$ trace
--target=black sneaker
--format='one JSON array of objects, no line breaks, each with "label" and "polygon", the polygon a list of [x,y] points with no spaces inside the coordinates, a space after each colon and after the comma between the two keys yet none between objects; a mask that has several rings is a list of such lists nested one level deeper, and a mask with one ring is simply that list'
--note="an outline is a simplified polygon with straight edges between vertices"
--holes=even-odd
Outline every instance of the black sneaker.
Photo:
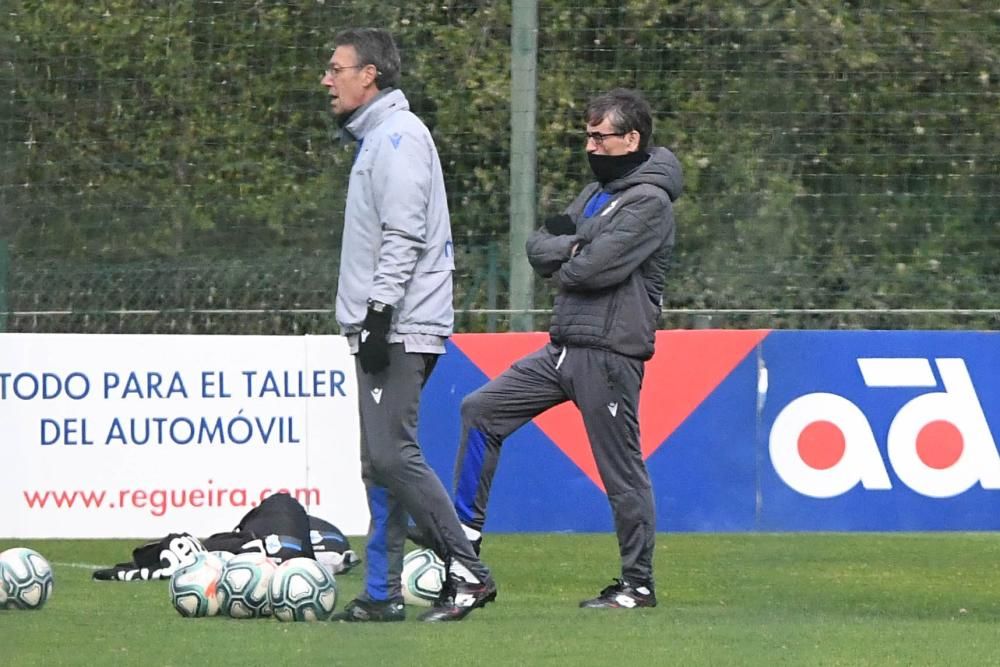
[{"label": "black sneaker", "polygon": [[348,603],[343,610],[333,615],[332,620],[346,622],[395,622],[405,620],[405,607],[402,600],[372,601],[357,598]]},{"label": "black sneaker", "polygon": [[482,607],[496,599],[497,589],[495,582],[491,579],[483,583],[472,583],[451,579],[442,588],[442,594],[435,603],[434,608],[420,616],[420,620],[429,622],[458,621],[463,619],[474,609]]},{"label": "black sneaker", "polygon": [[622,608],[655,607],[657,603],[654,591],[651,586],[645,584],[634,585],[623,579],[614,579],[615,583],[603,589],[598,597],[582,601],[579,606],[583,608]]}]

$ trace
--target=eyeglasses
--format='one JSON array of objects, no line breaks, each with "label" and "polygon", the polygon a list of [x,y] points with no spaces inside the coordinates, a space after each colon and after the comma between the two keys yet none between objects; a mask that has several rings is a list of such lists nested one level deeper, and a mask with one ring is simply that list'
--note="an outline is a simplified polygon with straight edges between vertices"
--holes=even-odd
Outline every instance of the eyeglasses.
[{"label": "eyeglasses", "polygon": [[607,138],[612,137],[625,137],[629,132],[616,133],[586,132],[584,132],[586,140],[591,140],[598,146],[602,146]]},{"label": "eyeglasses", "polygon": [[359,65],[341,66],[332,66],[327,68],[326,74],[332,77],[337,77],[346,70],[353,69],[359,69],[363,68],[367,66],[367,64],[357,64]]}]

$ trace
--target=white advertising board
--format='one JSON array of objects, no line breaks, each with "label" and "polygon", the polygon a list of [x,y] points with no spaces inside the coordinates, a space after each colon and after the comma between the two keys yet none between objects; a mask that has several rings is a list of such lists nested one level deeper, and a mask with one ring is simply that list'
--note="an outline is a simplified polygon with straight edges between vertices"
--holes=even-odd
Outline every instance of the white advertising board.
[{"label": "white advertising board", "polygon": [[0,334],[0,538],[153,538],[180,531],[202,536],[233,529],[242,516],[269,494],[283,489],[298,498],[308,511],[353,535],[367,532],[368,512],[360,471],[355,368],[344,338],[337,336],[228,336]]}]

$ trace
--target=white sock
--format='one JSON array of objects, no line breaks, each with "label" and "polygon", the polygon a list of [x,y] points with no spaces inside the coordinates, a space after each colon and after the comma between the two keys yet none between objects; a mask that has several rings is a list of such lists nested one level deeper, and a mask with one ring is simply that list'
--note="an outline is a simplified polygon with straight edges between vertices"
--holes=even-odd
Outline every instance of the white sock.
[{"label": "white sock", "polygon": [[450,564],[449,569],[450,573],[468,583],[480,583],[479,579],[463,564],[456,559],[452,558]]},{"label": "white sock", "polygon": [[[479,579],[463,564],[459,560],[452,558],[449,569],[451,573],[468,583],[480,583]],[[463,524],[460,524],[467,539],[471,542],[480,538],[483,533]]]}]

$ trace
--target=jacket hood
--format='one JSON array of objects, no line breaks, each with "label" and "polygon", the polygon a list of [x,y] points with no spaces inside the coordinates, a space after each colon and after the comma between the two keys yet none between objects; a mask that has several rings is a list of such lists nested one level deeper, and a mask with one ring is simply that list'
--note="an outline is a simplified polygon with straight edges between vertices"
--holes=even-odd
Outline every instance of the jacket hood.
[{"label": "jacket hood", "polygon": [[671,201],[675,201],[681,196],[683,189],[683,177],[682,168],[676,156],[668,149],[661,147],[654,147],[649,150],[650,158],[636,169],[625,176],[606,185],[604,190],[610,193],[615,193],[640,184],[649,184],[660,188],[667,192]]},{"label": "jacket hood", "polygon": [[362,139],[370,132],[372,128],[377,127],[387,116],[396,111],[403,110],[409,110],[409,102],[401,90],[394,88],[388,88],[381,91],[373,98],[356,110],[342,129],[341,138],[348,141]]}]

